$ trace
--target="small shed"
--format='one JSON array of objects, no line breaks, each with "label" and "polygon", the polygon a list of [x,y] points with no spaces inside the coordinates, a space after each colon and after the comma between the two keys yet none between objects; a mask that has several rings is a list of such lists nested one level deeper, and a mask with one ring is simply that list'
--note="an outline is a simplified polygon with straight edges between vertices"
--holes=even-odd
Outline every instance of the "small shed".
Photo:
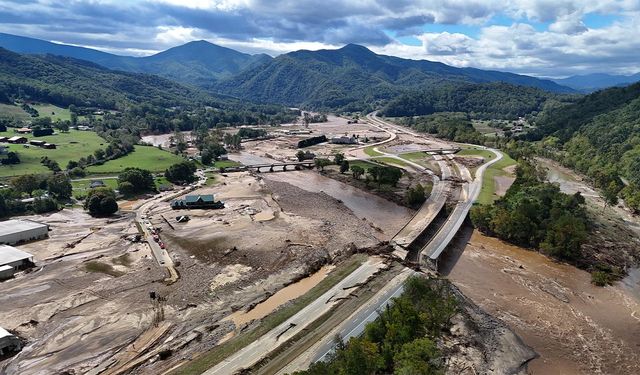
[{"label": "small shed", "polygon": [[6,143],[7,142],[9,138],[5,136],[0,136],[0,142]]},{"label": "small shed", "polygon": [[57,148],[56,144],[49,143],[45,143],[42,147],[46,149],[55,149]]},{"label": "small shed", "polygon": [[44,146],[46,142],[41,140],[32,140],[28,142],[30,143],[29,144],[40,147]]},{"label": "small shed", "polygon": [[32,129],[25,127],[15,130],[20,134],[27,134],[32,132]]}]

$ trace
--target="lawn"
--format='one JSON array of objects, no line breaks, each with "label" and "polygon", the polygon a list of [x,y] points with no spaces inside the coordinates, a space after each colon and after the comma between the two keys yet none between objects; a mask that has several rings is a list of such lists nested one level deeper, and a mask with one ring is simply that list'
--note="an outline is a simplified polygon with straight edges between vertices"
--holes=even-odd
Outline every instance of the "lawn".
[{"label": "lawn", "polygon": [[496,184],[494,177],[508,175],[504,168],[517,164],[518,163],[506,154],[502,152],[503,156],[502,159],[491,165],[484,172],[481,191],[478,198],[478,203],[485,204],[491,204],[499,197],[495,194]]},{"label": "lawn", "polygon": [[353,160],[349,161],[349,167],[358,166],[364,169],[365,171],[372,167],[377,165],[376,163],[360,160]]},{"label": "lawn", "polygon": [[407,160],[412,161],[421,161],[427,158],[431,158],[431,155],[421,151],[416,151],[412,152],[404,153],[397,156]]},{"label": "lawn", "polygon": [[365,154],[372,157],[378,156],[382,156],[385,155],[373,149],[377,146],[370,146],[363,149],[363,150]]},{"label": "lawn", "polygon": [[31,116],[23,110],[20,106],[4,104],[0,104],[0,118],[5,118],[26,121],[31,119]]},{"label": "lawn", "polygon": [[377,157],[372,160],[382,163],[397,166],[404,167],[409,165],[409,164],[399,159],[394,158],[390,157]]},{"label": "lawn", "polygon": [[243,165],[241,163],[231,160],[220,160],[214,162],[214,167],[217,168],[226,168],[239,166]]},{"label": "lawn", "polygon": [[87,169],[88,173],[95,174],[103,174],[118,173],[128,167],[135,167],[148,170],[154,172],[163,172],[170,166],[185,160],[184,158],[151,146],[144,146],[136,145],[134,151],[123,157],[109,161],[101,165],[92,166]]},{"label": "lawn", "polygon": [[[35,139],[57,144],[57,149],[44,149],[34,146],[25,147],[24,145],[14,144],[4,144],[11,151],[16,151],[22,163],[15,165],[4,165],[0,166],[0,177],[7,177],[26,174],[41,173],[49,173],[50,171],[40,163],[40,157],[46,156],[55,161],[64,169],[69,160],[77,160],[81,157],[90,155],[97,149],[105,147],[107,143],[103,138],[99,137],[96,133],[92,132],[71,130],[69,133],[60,133],[55,135],[39,137],[34,137],[27,135],[28,140]],[[15,135],[12,129],[6,132],[0,132],[0,136],[6,136],[10,137]]]},{"label": "lawn", "polygon": [[104,182],[105,186],[115,189],[117,188],[117,178],[114,177],[110,178],[106,178],[98,176],[84,178],[81,180],[72,180],[71,183],[73,190],[73,196],[77,198],[81,197],[85,197],[90,189],[89,187],[90,183],[94,180],[100,180]]},{"label": "lawn", "polygon": [[34,104],[30,106],[34,108],[38,111],[40,117],[50,117],[53,122],[58,120],[65,121],[70,120],[70,112],[68,108],[64,108],[58,107],[54,105],[48,104]]}]

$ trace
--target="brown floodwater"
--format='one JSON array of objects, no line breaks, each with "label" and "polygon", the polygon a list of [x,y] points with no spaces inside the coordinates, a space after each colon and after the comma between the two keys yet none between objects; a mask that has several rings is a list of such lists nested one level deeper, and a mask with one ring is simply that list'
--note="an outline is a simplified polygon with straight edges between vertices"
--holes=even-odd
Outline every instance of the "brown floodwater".
[{"label": "brown floodwater", "polygon": [[385,237],[390,238],[398,232],[412,217],[414,212],[407,208],[347,184],[321,175],[312,171],[297,171],[293,172],[272,173],[264,174],[264,178],[288,183],[309,192],[322,192],[340,201],[360,219],[365,219],[383,231]]},{"label": "brown floodwater", "polygon": [[325,278],[330,271],[335,267],[329,265],[323,267],[313,274],[287,286],[281,289],[264,301],[258,304],[248,312],[241,310],[234,313],[223,320],[232,320],[237,328],[256,319],[262,319],[284,304],[305,294]]},{"label": "brown floodwater", "polygon": [[591,285],[589,273],[569,265],[557,263],[538,253],[507,244],[497,239],[484,236],[466,227],[454,249],[449,249],[446,257],[441,260],[440,270],[470,298],[482,308],[505,322],[541,355],[528,365],[531,374],[640,374],[640,270],[632,270],[627,278],[615,285],[602,288]]}]

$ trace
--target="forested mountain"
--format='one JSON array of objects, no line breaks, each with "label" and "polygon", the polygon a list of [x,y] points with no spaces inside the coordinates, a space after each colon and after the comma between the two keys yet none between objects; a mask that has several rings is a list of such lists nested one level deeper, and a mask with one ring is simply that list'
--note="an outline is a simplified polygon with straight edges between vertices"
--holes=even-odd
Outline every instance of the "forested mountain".
[{"label": "forested mountain", "polygon": [[219,91],[243,98],[263,102],[274,102],[292,105],[304,105],[320,108],[341,108],[360,107],[382,100],[388,100],[405,91],[437,87],[443,84],[462,83],[503,82],[534,87],[556,92],[571,92],[572,90],[550,81],[509,73],[468,68],[456,68],[441,63],[422,60],[411,60],[376,54],[362,46],[352,44],[336,50],[298,51],[279,56],[268,62],[244,71],[229,79],[219,81],[216,87]]},{"label": "forested mountain", "polygon": [[408,92],[393,99],[384,107],[381,113],[386,116],[397,117],[427,115],[438,112],[468,112],[472,118],[481,119],[488,119],[499,118],[512,119],[542,110],[543,106],[547,99],[557,97],[557,95],[537,88],[513,85],[500,82],[472,84],[465,83],[461,84],[446,84],[427,90]]},{"label": "forested mountain", "polygon": [[86,48],[53,43],[37,39],[0,33],[0,47],[23,54],[49,54],[85,60],[98,64],[111,69],[133,72],[154,74],[180,82],[206,86],[210,85],[217,79],[230,76],[250,67],[272,59],[266,54],[250,55],[204,41],[195,41],[149,56],[143,57],[121,56]]},{"label": "forested mountain", "polygon": [[640,72],[633,75],[613,75],[602,73],[597,73],[593,74],[572,76],[562,79],[555,79],[554,82],[572,88],[581,92],[589,93],[600,89],[618,86],[625,86],[640,81]]},{"label": "forested mountain", "polygon": [[152,105],[165,106],[189,105],[193,103],[210,103],[214,101],[211,96],[194,88],[187,87],[169,80],[150,75],[113,71],[86,61],[50,55],[42,56],[22,55],[0,48],[0,100],[7,102],[11,98],[28,99],[50,103],[65,107],[71,104],[79,106],[93,106],[111,109],[120,109],[127,103],[147,103]]},{"label": "forested mountain", "polygon": [[584,173],[592,178],[596,186],[604,191],[605,197],[613,203],[617,194],[621,192],[627,203],[636,210],[640,210],[640,82],[626,87],[607,89],[585,96],[573,104],[545,109],[536,120],[537,130],[529,135],[530,139],[543,139],[542,147],[566,165]]}]

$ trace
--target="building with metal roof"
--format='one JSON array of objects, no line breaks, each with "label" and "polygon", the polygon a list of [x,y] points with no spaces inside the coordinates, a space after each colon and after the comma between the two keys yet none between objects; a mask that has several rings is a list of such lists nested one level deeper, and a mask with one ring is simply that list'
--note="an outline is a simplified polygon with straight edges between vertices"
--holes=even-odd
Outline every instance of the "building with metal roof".
[{"label": "building with metal roof", "polygon": [[0,279],[12,278],[16,271],[26,269],[31,267],[34,265],[33,260],[33,255],[11,246],[5,245],[0,245]]},{"label": "building with metal roof", "polygon": [[12,245],[25,242],[46,238],[48,234],[49,229],[48,225],[29,220],[9,220],[0,222],[0,244],[5,244]]},{"label": "building with metal roof", "polygon": [[199,208],[203,209],[210,208],[224,208],[224,203],[220,201],[215,202],[214,195],[210,194],[206,194],[204,195],[188,195],[181,199],[177,199],[171,202],[171,207],[174,209],[195,209]]}]

